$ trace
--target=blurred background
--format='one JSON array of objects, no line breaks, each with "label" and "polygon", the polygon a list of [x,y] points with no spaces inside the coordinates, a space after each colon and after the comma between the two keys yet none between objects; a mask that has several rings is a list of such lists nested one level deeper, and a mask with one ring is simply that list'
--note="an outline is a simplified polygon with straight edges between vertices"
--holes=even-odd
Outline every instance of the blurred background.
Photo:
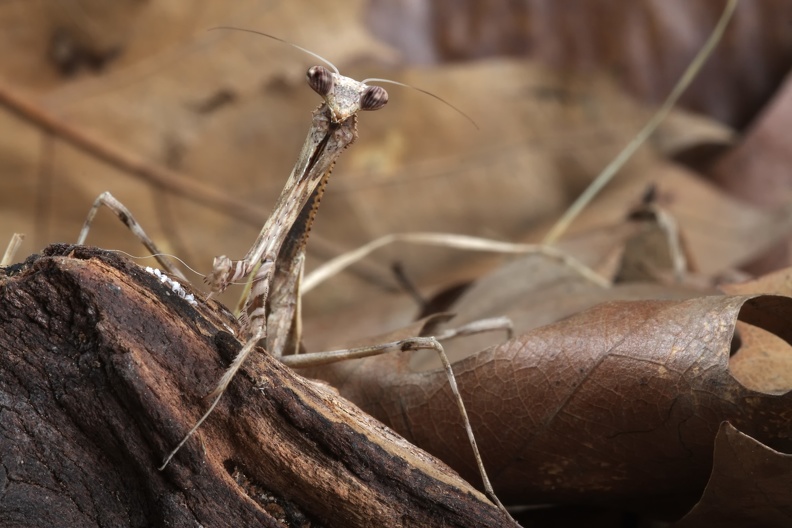
[{"label": "blurred background", "polygon": [[[711,32],[725,4],[724,0],[499,0],[283,0],[219,2],[172,0],[13,0],[0,4],[0,240],[4,244],[16,231],[27,235],[17,261],[53,242],[74,242],[94,198],[108,190],[126,205],[161,247],[206,274],[215,255],[242,256],[255,238],[294,163],[320,98],[304,83],[305,70],[317,60],[289,46],[253,34],[208,28],[229,25],[266,32],[316,52],[356,79],[386,77],[430,91],[463,110],[477,123],[478,129],[447,106],[416,91],[386,84],[391,100],[383,110],[359,116],[359,138],[337,164],[310,240],[310,266],[385,234],[419,230],[469,234],[510,241],[538,241],[572,201],[651,116]],[[660,201],[678,220],[699,272],[711,274],[738,267],[756,272],[787,264],[789,183],[786,78],[792,56],[792,1],[768,0],[740,4],[725,36],[676,111],[570,230],[566,237],[620,223],[653,183]],[[306,297],[308,315],[354,302],[362,296],[397,288],[389,267],[397,261],[415,284],[447,284],[476,275],[490,260],[455,251],[402,246],[385,250]],[[145,250],[119,221],[103,210],[86,242],[143,256]],[[75,147],[72,134],[91,136],[95,150]],[[126,170],[107,159],[126,158]]]}]

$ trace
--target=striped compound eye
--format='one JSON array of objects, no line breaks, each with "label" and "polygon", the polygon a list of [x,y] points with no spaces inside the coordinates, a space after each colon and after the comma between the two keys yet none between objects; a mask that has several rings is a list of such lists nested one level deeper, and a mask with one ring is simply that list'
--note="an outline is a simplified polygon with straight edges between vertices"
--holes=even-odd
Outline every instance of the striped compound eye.
[{"label": "striped compound eye", "polygon": [[312,66],[307,72],[307,80],[310,87],[321,96],[325,97],[332,91],[334,84],[333,76],[331,72],[322,66]]},{"label": "striped compound eye", "polygon": [[388,95],[386,90],[379,86],[368,86],[365,90],[361,98],[361,109],[368,111],[380,109],[388,102]]}]

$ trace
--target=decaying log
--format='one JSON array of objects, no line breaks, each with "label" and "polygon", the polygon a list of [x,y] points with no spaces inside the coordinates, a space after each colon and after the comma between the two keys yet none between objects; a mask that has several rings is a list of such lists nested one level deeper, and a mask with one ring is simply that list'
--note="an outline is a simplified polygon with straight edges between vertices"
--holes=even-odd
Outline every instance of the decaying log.
[{"label": "decaying log", "polygon": [[257,352],[238,376],[211,417],[163,472],[156,470],[165,456],[208,406],[205,398],[241,345],[231,334],[238,328],[229,313],[215,302],[190,304],[142,268],[114,254],[86,247],[57,245],[0,274],[0,526],[505,526],[509,519],[445,465],[402,439],[326,387],[301,377],[268,356]]}]

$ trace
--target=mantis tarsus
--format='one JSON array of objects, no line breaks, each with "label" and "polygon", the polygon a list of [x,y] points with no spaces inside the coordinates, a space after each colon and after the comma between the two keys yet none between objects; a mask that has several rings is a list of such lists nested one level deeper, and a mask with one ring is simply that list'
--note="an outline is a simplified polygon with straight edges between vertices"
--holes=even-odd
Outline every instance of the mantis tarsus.
[{"label": "mantis tarsus", "polygon": [[[384,81],[378,78],[360,82],[341,75],[335,66],[310,51],[294,46],[326,62],[334,71],[321,66],[311,67],[307,73],[308,84],[325,100],[312,114],[311,127],[298,159],[273,210],[252,247],[241,260],[233,261],[225,256],[215,258],[212,271],[206,278],[212,293],[222,292],[229,284],[251,276],[249,293],[245,300],[243,312],[244,345],[211,394],[214,399],[210,407],[167,457],[160,469],[164,469],[177,452],[212,412],[229,384],[249,354],[261,343],[270,354],[295,367],[321,364],[342,359],[371,356],[394,350],[404,351],[433,348],[439,353],[462,416],[487,494],[499,506],[503,508],[495,495],[483,466],[472,430],[449,362],[438,340],[433,337],[413,338],[366,348],[309,354],[291,355],[298,349],[300,328],[299,306],[300,298],[299,288],[305,257],[305,242],[333,165],[340,155],[356,138],[357,113],[361,110],[378,110],[388,102],[388,94],[381,86],[367,86],[366,81]],[[108,193],[104,193],[95,202],[79,236],[78,243],[83,243],[97,209],[103,204],[112,209],[158,259],[168,272],[184,279],[177,268],[164,258],[126,208]],[[495,327],[502,328],[506,322],[501,319],[493,321]],[[276,40],[282,39],[259,33]]]}]

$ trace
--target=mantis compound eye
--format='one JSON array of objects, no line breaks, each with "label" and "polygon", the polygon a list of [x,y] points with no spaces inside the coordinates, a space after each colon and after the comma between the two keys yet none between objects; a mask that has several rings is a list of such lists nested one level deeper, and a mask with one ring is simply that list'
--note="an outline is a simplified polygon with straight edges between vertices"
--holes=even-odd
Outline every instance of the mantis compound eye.
[{"label": "mantis compound eye", "polygon": [[321,96],[324,97],[328,95],[332,90],[334,85],[333,75],[329,70],[321,66],[312,66],[307,72],[307,80],[310,87]]},{"label": "mantis compound eye", "polygon": [[367,86],[361,98],[361,110],[365,110],[368,111],[380,109],[388,102],[388,95],[386,90],[379,86]]}]

